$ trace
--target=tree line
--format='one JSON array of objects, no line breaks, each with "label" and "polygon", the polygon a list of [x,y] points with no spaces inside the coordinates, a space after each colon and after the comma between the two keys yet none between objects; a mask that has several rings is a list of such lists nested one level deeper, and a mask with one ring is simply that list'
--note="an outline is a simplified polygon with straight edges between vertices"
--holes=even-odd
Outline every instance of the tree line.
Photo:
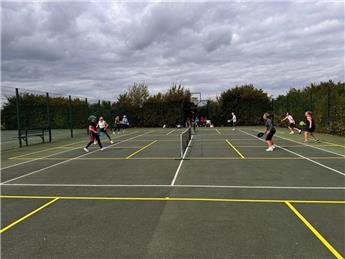
[{"label": "tree line", "polygon": [[[181,84],[175,83],[164,93],[149,94],[148,86],[143,83],[135,83],[130,87],[114,101],[100,101],[91,104],[84,98],[48,97],[44,95],[26,93],[20,94],[18,100],[15,94],[8,97],[1,110],[1,129],[18,129],[18,120],[22,128],[50,127],[55,128],[83,128],[87,126],[87,117],[91,114],[104,117],[112,125],[115,116],[127,115],[131,126],[138,127],[159,127],[163,125],[174,127],[178,124],[183,124],[188,119],[196,116],[209,118],[215,126],[226,126],[232,112],[235,112],[239,120],[239,125],[257,125],[262,124],[262,114],[267,111],[272,114],[276,125],[285,126],[280,121],[286,112],[292,113],[297,121],[304,120],[304,112],[308,110],[312,111],[319,131],[327,132],[341,135],[345,135],[345,83],[329,81],[310,85],[302,89],[293,88],[286,94],[273,98],[261,89],[250,84],[233,87],[223,92],[214,100],[208,100],[202,107],[192,102],[192,93]],[[17,117],[17,106],[19,110],[19,121]]]}]

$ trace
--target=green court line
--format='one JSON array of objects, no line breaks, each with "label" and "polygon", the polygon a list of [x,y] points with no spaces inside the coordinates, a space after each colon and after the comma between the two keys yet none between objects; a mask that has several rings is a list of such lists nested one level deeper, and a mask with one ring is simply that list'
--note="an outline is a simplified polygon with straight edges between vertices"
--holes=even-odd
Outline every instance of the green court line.
[{"label": "green court line", "polygon": [[1,195],[0,198],[7,199],[49,199],[72,200],[104,200],[127,201],[176,201],[215,202],[224,202],[253,203],[287,203],[285,202],[294,203],[317,204],[345,204],[345,201],[341,200],[292,200],[270,199],[241,199],[219,198],[203,198],[181,197],[108,197],[86,196],[37,196],[15,195]]},{"label": "green court line", "polygon": [[289,202],[287,200],[285,203],[296,215],[309,229],[323,244],[335,257],[339,259],[343,259],[343,256],[332,246],[310,222]]},{"label": "green court line", "polygon": [[57,197],[51,199],[54,199],[46,203],[40,207],[29,213],[15,221],[5,227],[0,230],[0,233],[2,233],[18,224],[28,218],[45,208],[55,202],[61,198]]}]

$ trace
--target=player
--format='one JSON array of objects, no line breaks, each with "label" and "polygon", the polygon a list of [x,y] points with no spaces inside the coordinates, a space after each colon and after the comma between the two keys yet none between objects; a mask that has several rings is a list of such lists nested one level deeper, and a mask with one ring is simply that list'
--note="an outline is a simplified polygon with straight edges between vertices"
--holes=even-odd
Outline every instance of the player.
[{"label": "player", "polygon": [[118,116],[116,116],[114,122],[114,126],[115,126],[113,130],[113,134],[117,133],[116,132],[116,130],[118,135],[120,132],[121,126],[120,117]]},{"label": "player", "polygon": [[320,142],[319,141],[314,134],[315,130],[316,127],[310,111],[306,111],[305,114],[306,119],[305,120],[305,127],[304,138],[304,142],[307,142],[308,140],[309,135],[313,137],[316,142]]},{"label": "player", "polygon": [[294,118],[287,112],[285,118],[280,121],[282,122],[287,120],[288,122],[288,128],[290,131],[289,135],[290,134],[294,134],[295,131],[299,133],[300,135],[301,133],[303,131],[296,127],[296,126]]},{"label": "player", "polygon": [[121,122],[124,132],[125,130],[129,125],[129,122],[127,116],[125,115],[123,115],[122,122],[122,124]]},{"label": "player", "polygon": [[104,133],[108,138],[111,144],[113,144],[114,143],[111,138],[107,132],[107,130],[109,126],[107,122],[106,122],[102,116],[99,119],[97,126],[98,130],[99,128],[99,133]]},{"label": "player", "polygon": [[269,152],[270,152],[274,150],[275,148],[274,144],[272,140],[273,136],[276,132],[276,130],[273,124],[269,113],[265,113],[263,116],[263,118],[265,122],[266,129],[264,133],[266,136],[265,140],[268,146],[269,147],[265,150]]},{"label": "player", "polygon": [[232,119],[229,121],[232,122],[233,129],[231,130],[235,131],[235,129],[237,122],[237,118],[234,112],[230,113],[232,114]]},{"label": "player", "polygon": [[97,141],[99,146],[102,152],[104,150],[101,143],[96,126],[97,128],[96,116],[92,115],[89,118],[89,127],[90,141],[84,149],[85,152],[89,152],[88,146],[89,147],[95,140]]}]

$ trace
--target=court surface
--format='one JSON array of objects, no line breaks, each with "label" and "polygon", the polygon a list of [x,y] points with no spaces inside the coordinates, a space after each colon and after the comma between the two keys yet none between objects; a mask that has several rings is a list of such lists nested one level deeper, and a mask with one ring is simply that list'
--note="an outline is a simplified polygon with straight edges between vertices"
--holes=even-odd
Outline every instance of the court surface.
[{"label": "court surface", "polygon": [[114,135],[114,145],[103,139],[105,149],[102,153],[97,146],[92,146],[87,154],[82,149],[88,140],[87,136],[64,140],[50,144],[43,144],[2,152],[1,189],[1,258],[343,258],[345,254],[345,201],[344,138],[324,135],[320,135],[321,142],[304,144],[302,135],[288,135],[287,129],[279,129],[275,138],[277,149],[273,152],[266,152],[264,140],[256,138],[257,127],[242,127],[234,131],[230,128],[199,128],[190,141],[184,160],[180,158],[180,129],[130,129],[119,135]]}]

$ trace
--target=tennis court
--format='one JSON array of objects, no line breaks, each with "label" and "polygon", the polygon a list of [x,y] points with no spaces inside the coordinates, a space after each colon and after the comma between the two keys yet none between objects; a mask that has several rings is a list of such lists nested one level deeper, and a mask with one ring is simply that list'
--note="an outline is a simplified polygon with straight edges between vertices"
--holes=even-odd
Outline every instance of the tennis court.
[{"label": "tennis court", "polygon": [[185,147],[181,158],[181,134],[185,129],[160,129],[154,128],[130,129],[114,138],[114,144],[106,144],[103,153],[94,145],[87,154],[82,149],[88,140],[87,136],[53,143],[6,151],[2,155],[1,188],[2,216],[1,228],[2,258],[249,258],[343,258],[345,254],[345,201],[344,138],[324,135],[319,143],[303,143],[300,135],[288,135],[287,129],[278,129],[275,139],[278,148],[273,152],[266,152],[264,140],[255,137],[259,127],[240,127],[235,131],[225,128],[198,128]]}]

